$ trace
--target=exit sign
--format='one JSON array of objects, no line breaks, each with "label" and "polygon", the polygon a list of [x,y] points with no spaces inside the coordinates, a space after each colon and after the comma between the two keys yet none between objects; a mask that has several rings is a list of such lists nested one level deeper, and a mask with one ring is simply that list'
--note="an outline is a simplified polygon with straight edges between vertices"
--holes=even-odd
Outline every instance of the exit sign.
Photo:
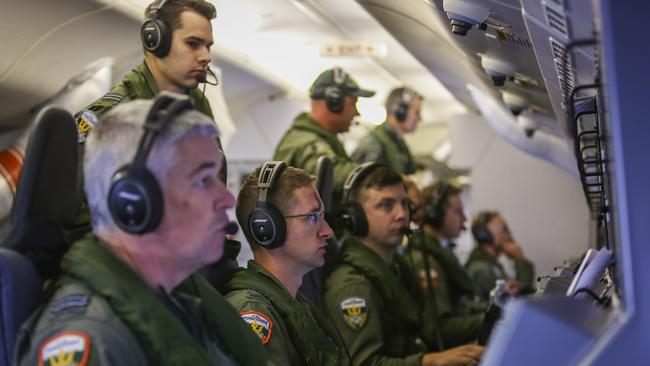
[{"label": "exit sign", "polygon": [[326,43],[321,45],[321,57],[374,57],[381,58],[387,56],[387,49],[386,45],[380,42],[347,41]]}]

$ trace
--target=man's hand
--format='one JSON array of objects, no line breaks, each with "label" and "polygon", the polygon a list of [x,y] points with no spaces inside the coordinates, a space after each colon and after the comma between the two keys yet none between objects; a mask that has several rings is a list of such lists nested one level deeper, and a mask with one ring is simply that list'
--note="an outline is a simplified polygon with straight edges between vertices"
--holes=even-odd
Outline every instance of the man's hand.
[{"label": "man's hand", "polygon": [[422,359],[422,366],[454,366],[475,365],[479,362],[481,357],[484,352],[484,347],[476,345],[465,345],[456,347],[443,352],[438,352],[426,354]]},{"label": "man's hand", "polygon": [[519,245],[514,241],[510,241],[503,244],[502,244],[501,248],[502,252],[508,256],[508,257],[513,259],[516,258],[522,258],[523,256],[523,251]]}]

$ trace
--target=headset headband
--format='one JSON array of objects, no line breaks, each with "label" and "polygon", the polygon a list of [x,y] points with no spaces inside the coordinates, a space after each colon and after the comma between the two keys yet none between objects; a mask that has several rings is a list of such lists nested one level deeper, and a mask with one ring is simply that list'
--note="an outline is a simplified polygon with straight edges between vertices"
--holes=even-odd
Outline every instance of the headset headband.
[{"label": "headset headband", "polygon": [[356,184],[367,176],[375,169],[383,165],[373,162],[366,162],[359,165],[347,176],[343,186],[342,203],[349,202],[349,196],[352,190]]},{"label": "headset headband", "polygon": [[189,110],[194,108],[188,97],[184,96],[181,97],[173,96],[163,92],[154,102],[146,117],[146,121],[143,127],[144,133],[141,139],[135,156],[133,162],[133,166],[144,167],[148,156],[158,134],[165,130],[170,120],[184,110]]},{"label": "headset headband", "polygon": [[275,181],[281,174],[286,167],[286,163],[282,161],[266,161],[262,166],[259,173],[258,182],[258,202],[267,202],[267,196]]}]

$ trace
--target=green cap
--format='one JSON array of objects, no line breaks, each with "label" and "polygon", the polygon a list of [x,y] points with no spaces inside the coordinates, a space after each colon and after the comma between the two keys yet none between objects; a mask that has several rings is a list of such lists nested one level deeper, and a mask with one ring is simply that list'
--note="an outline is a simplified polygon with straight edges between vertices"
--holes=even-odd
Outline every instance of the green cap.
[{"label": "green cap", "polygon": [[360,97],[370,97],[374,95],[375,91],[366,90],[359,87],[355,80],[350,77],[350,75],[343,71],[341,68],[336,67],[325,71],[319,75],[310,87],[310,97],[313,99],[321,99],[325,98],[325,92],[328,87],[339,86],[344,95],[350,95]]}]

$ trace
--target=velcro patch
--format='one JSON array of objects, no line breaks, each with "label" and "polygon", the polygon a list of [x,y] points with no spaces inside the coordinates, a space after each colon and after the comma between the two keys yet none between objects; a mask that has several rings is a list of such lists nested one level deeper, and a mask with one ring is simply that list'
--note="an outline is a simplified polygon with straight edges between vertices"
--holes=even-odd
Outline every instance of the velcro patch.
[{"label": "velcro patch", "polygon": [[70,308],[85,308],[89,304],[90,300],[90,294],[72,294],[64,297],[55,301],[49,308],[51,313],[57,313]]},{"label": "velcro patch", "polygon": [[90,339],[87,334],[79,332],[66,332],[57,335],[46,340],[39,348],[39,366],[83,366],[87,365],[90,352]]},{"label": "velcro patch", "polygon": [[96,126],[98,122],[98,118],[96,114],[89,110],[84,110],[77,118],[76,122],[78,131],[78,143],[84,143],[90,130]]},{"label": "velcro patch", "polygon": [[240,315],[244,321],[248,323],[251,327],[253,331],[260,339],[263,345],[269,342],[273,325],[271,320],[263,314],[259,312],[249,311],[251,312],[241,312]]},{"label": "velcro patch", "polygon": [[344,300],[340,303],[340,308],[343,319],[346,324],[355,331],[359,331],[364,327],[367,322],[368,317],[366,303],[365,299],[357,297],[352,297]]}]

